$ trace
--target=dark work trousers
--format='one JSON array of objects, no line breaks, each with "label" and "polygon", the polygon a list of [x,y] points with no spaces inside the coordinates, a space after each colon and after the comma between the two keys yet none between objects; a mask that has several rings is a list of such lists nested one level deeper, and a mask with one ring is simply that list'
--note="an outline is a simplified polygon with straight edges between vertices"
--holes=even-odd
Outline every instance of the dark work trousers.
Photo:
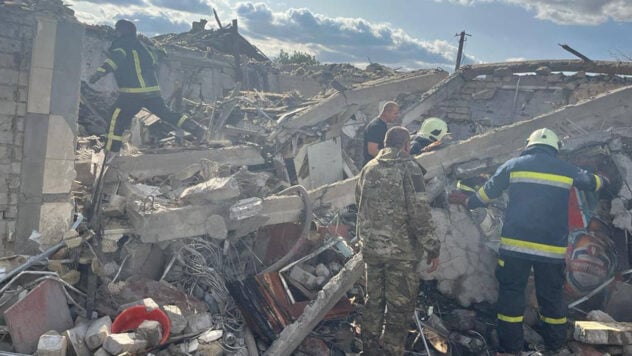
[{"label": "dark work trousers", "polygon": [[172,111],[167,107],[159,93],[145,94],[146,93],[139,94],[121,93],[111,109],[110,118],[110,122],[106,139],[106,151],[119,152],[122,144],[122,132],[130,127],[132,119],[143,107],[161,119],[177,127],[181,127],[188,117],[184,114],[180,114]]},{"label": "dark work trousers", "polygon": [[522,325],[525,306],[525,290],[532,267],[534,274],[536,293],[543,330],[545,345],[549,350],[555,350],[563,346],[566,341],[566,306],[563,301],[563,290],[565,263],[557,263],[539,262],[513,257],[506,257],[499,260],[496,270],[496,277],[499,283],[499,291],[497,305],[497,329],[500,345],[500,351],[508,353],[516,353],[523,350],[523,332]]}]

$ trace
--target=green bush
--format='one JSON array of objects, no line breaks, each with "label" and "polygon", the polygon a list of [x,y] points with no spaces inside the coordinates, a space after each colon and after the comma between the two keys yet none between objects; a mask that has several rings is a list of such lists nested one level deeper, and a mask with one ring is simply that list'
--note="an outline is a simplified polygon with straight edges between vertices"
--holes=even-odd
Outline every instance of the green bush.
[{"label": "green bush", "polygon": [[277,62],[281,64],[291,64],[312,65],[316,65],[320,64],[316,57],[307,53],[298,51],[294,51],[291,55],[287,52],[281,49],[279,55],[276,59]]}]

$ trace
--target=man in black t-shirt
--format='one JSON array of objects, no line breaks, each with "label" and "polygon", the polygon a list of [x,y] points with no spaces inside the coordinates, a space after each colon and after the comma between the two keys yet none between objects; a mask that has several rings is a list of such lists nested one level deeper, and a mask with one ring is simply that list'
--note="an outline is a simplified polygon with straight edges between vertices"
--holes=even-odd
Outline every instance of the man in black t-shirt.
[{"label": "man in black t-shirt", "polygon": [[393,123],[397,120],[399,113],[399,105],[393,101],[388,101],[383,106],[380,115],[372,120],[366,127],[364,131],[364,141],[363,145],[364,159],[363,166],[377,155],[377,154],[384,146],[384,139],[388,128],[387,123]]}]

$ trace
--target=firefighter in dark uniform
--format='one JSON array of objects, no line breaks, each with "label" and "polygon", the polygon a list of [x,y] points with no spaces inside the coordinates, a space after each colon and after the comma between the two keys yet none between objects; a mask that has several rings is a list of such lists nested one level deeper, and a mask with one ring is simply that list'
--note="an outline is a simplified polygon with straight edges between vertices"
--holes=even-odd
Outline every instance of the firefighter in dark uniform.
[{"label": "firefighter in dark uniform", "polygon": [[519,355],[523,347],[523,331],[522,324],[525,305],[525,287],[533,267],[536,291],[545,344],[548,350],[555,351],[564,346],[566,341],[566,307],[563,301],[563,288],[568,229],[568,205],[571,186],[582,190],[599,191],[609,182],[605,177],[587,172],[556,157],[560,146],[560,141],[552,130],[544,128],[535,131],[529,136],[526,148],[519,157],[510,160],[501,165],[493,176],[474,194],[469,197],[463,192],[453,191],[448,198],[451,203],[463,205],[470,209],[485,206],[490,200],[500,196],[504,190],[508,189],[509,200],[505,214],[496,277],[499,283],[499,293],[497,303],[497,328],[501,353]]},{"label": "firefighter in dark uniform", "polygon": [[184,114],[175,113],[168,108],[162,99],[156,73],[157,60],[152,50],[137,39],[135,26],[132,22],[125,20],[118,20],[115,26],[117,37],[112,43],[108,51],[108,57],[105,61],[89,79],[89,83],[94,83],[110,72],[114,73],[119,90],[119,97],[112,108],[105,146],[107,152],[119,152],[122,144],[122,134],[124,130],[130,127],[132,118],[143,108],[145,108],[161,119],[189,132],[199,139],[205,135],[205,128]]},{"label": "firefighter in dark uniform", "polygon": [[410,154],[415,155],[435,150],[441,147],[442,139],[449,134],[447,123],[439,118],[432,117],[425,120],[415,136],[412,138]]}]

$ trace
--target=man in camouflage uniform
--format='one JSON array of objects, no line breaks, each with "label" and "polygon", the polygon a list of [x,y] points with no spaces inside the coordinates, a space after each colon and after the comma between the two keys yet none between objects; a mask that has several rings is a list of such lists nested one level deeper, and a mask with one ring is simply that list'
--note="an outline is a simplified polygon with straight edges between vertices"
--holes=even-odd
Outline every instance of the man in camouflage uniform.
[{"label": "man in camouflage uniform", "polygon": [[[440,244],[433,236],[434,227],[432,223],[429,204],[424,192],[423,169],[410,155],[410,138],[408,130],[402,127],[392,127],[387,133],[384,142],[385,147],[362,169],[356,189],[356,200],[358,208],[357,223],[357,234],[362,244],[363,257],[366,264],[367,300],[363,314],[362,325],[363,355],[402,355],[409,325],[414,311],[419,285],[419,278],[415,266],[425,252],[430,273],[437,268]],[[378,342],[384,325],[383,343]]]}]

